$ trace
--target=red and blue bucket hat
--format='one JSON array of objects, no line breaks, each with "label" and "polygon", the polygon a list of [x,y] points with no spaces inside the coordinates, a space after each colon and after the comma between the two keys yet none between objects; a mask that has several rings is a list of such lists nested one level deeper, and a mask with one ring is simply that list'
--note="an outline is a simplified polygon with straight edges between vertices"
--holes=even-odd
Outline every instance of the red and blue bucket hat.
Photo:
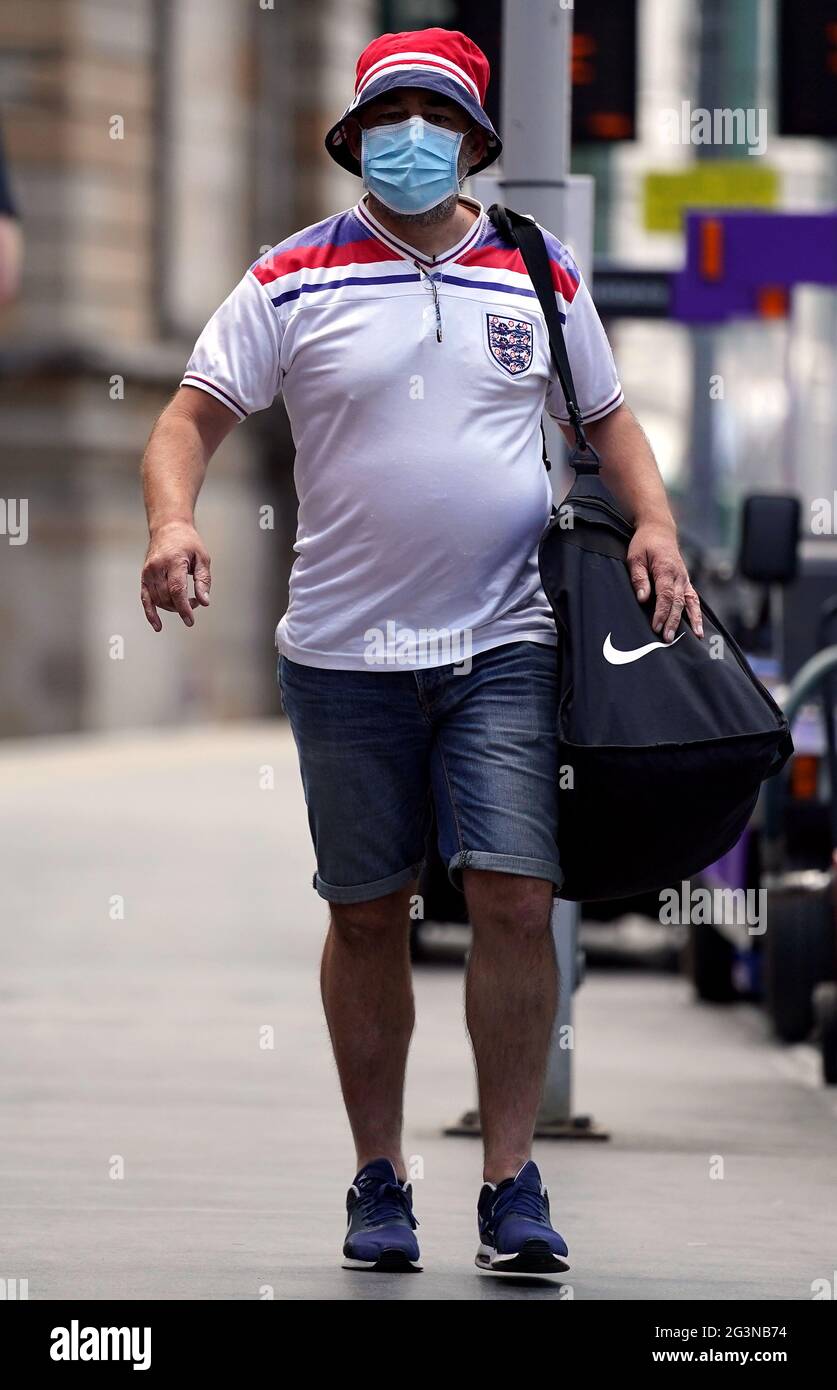
[{"label": "red and blue bucket hat", "polygon": [[429,29],[384,34],[369,44],[358,59],[354,97],[338,122],[331,128],[325,139],[326,149],[335,161],[350,172],[361,176],[360,162],[351,154],[343,128],[344,121],[369,102],[398,87],[420,87],[450,98],[463,108],[488,136],[486,152],[481,162],[469,171],[475,174],[490,164],[501,154],[502,144],[483,107],[491,67],[483,51],[462,32],[438,28]]}]

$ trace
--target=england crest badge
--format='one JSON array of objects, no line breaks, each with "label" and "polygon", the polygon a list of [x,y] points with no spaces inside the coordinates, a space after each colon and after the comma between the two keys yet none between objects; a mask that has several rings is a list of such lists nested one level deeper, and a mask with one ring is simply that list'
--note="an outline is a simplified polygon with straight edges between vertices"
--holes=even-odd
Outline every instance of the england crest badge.
[{"label": "england crest badge", "polygon": [[533,325],[529,321],[503,317],[490,313],[486,315],[487,321],[488,345],[491,355],[506,372],[513,376],[518,375],[528,369],[533,360]]}]

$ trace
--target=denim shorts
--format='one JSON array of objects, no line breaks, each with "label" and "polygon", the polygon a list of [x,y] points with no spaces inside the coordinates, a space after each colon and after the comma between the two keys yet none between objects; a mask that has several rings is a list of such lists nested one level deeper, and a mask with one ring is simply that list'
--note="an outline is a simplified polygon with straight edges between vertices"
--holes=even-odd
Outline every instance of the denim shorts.
[{"label": "denim shorts", "polygon": [[434,810],[439,852],[453,883],[460,888],[462,868],[492,870],[546,879],[560,887],[562,878],[557,847],[557,648],[520,640],[475,655],[468,670],[455,664],[420,670],[355,671],[317,668],[279,657],[278,677],[282,702],[296,742],[317,866],[313,882],[321,897],[336,903],[362,902],[384,896],[410,883],[422,870]]}]

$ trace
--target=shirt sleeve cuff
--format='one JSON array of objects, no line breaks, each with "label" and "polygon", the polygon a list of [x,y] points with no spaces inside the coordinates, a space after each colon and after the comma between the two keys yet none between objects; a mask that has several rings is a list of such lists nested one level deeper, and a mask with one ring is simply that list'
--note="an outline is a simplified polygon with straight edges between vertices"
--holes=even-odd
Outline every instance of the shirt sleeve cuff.
[{"label": "shirt sleeve cuff", "polygon": [[186,372],[180,382],[180,386],[190,386],[204,391],[213,396],[235,413],[241,421],[248,417],[248,413],[232,395],[224,388],[204,377],[192,372]]},{"label": "shirt sleeve cuff", "polygon": [[[621,386],[605,402],[591,410],[582,411],[582,418],[584,423],[591,423],[605,417],[624,402],[624,394]],[[559,412],[552,417],[564,424],[570,424],[569,416]]]}]

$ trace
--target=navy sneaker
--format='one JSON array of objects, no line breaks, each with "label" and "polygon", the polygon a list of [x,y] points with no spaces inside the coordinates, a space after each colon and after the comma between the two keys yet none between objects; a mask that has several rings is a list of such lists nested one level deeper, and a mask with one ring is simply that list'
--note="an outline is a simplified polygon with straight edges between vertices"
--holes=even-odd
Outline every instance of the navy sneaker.
[{"label": "navy sneaker", "polygon": [[513,1178],[506,1179],[497,1185],[486,1183],[482,1188],[478,1202],[478,1222],[480,1243],[475,1262],[480,1270],[493,1274],[541,1278],[563,1273],[569,1269],[567,1244],[551,1225],[548,1196],[535,1163],[529,1160]]},{"label": "navy sneaker", "polygon": [[418,1223],[412,1212],[412,1187],[408,1184],[399,1182],[391,1160],[382,1158],[373,1161],[360,1170],[347,1194],[348,1229],[343,1249],[343,1268],[386,1272],[411,1272],[421,1270],[419,1246],[414,1231]]}]

